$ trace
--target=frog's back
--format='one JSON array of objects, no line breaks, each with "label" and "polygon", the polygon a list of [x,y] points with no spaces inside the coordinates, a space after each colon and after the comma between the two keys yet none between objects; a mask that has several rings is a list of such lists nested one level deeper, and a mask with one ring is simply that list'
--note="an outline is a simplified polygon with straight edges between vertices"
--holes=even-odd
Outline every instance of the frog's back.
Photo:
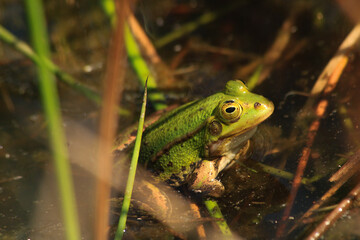
[{"label": "frog's back", "polygon": [[218,93],[206,98],[191,102],[175,109],[162,117],[155,123],[146,129],[144,133],[140,157],[140,161],[145,162],[150,162],[154,160],[155,156],[167,146],[173,143],[180,144],[184,140],[191,137],[204,126],[205,121],[213,114],[215,108],[217,107],[217,103],[224,97],[224,93]]}]

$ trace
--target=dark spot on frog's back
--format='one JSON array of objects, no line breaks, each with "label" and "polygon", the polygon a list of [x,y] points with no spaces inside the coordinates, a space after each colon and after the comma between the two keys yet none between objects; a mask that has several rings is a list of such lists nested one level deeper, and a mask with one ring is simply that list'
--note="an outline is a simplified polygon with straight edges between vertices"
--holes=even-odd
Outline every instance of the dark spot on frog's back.
[{"label": "dark spot on frog's back", "polygon": [[153,149],[149,149],[148,155],[149,154],[151,156],[155,155],[154,154],[154,150]]},{"label": "dark spot on frog's back", "polygon": [[178,176],[174,174],[171,175],[171,176],[166,182],[171,185],[176,185],[181,182],[181,178]]},{"label": "dark spot on frog's back", "polygon": [[169,153],[170,149],[163,149],[163,155],[169,155],[170,153],[170,151]]},{"label": "dark spot on frog's back", "polygon": [[167,167],[172,167],[173,165],[174,164],[170,161],[167,165]]},{"label": "dark spot on frog's back", "polygon": [[135,137],[137,134],[137,130],[133,130],[130,134],[131,137]]},{"label": "dark spot on frog's back", "polygon": [[176,182],[170,179],[169,179],[165,181],[167,184],[171,186],[176,185]]},{"label": "dark spot on frog's back", "polygon": [[157,165],[156,168],[156,170],[152,170],[152,171],[154,174],[155,175],[159,175],[164,172],[164,168],[160,165]]}]

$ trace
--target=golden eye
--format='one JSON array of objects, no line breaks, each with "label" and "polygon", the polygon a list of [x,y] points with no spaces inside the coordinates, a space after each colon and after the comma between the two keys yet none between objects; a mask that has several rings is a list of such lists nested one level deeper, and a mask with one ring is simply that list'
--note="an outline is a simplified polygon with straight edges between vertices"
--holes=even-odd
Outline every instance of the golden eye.
[{"label": "golden eye", "polygon": [[227,100],[220,105],[220,115],[222,119],[226,122],[234,122],[240,119],[240,117],[242,113],[242,109],[241,105],[233,100]]}]

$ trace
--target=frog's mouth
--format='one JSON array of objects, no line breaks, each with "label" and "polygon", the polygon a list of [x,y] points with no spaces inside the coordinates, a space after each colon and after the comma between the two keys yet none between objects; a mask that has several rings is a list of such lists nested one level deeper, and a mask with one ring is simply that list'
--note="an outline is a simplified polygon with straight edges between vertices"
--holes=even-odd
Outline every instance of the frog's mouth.
[{"label": "frog's mouth", "polygon": [[222,138],[210,144],[208,153],[210,157],[218,157],[226,155],[231,158],[235,157],[235,156],[244,145],[244,143],[252,137],[255,133],[257,129],[257,125],[255,127],[248,129],[244,132],[236,133],[232,135]]}]

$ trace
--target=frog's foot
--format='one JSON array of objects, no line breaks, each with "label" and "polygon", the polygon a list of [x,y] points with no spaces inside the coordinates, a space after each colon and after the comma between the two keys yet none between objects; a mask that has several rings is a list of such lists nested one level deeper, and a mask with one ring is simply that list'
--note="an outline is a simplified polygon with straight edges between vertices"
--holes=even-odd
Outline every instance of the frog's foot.
[{"label": "frog's foot", "polygon": [[210,182],[203,182],[203,185],[199,187],[194,187],[194,185],[189,185],[189,187],[192,191],[206,195],[216,197],[220,197],[223,193],[225,189],[222,183],[219,181],[215,179]]},{"label": "frog's foot", "polygon": [[218,170],[214,162],[215,161],[211,161],[203,160],[190,176],[188,180],[188,185],[189,189],[195,192],[215,197],[220,197],[224,191],[225,189],[222,183],[219,181],[214,178],[216,178],[218,174]]}]

